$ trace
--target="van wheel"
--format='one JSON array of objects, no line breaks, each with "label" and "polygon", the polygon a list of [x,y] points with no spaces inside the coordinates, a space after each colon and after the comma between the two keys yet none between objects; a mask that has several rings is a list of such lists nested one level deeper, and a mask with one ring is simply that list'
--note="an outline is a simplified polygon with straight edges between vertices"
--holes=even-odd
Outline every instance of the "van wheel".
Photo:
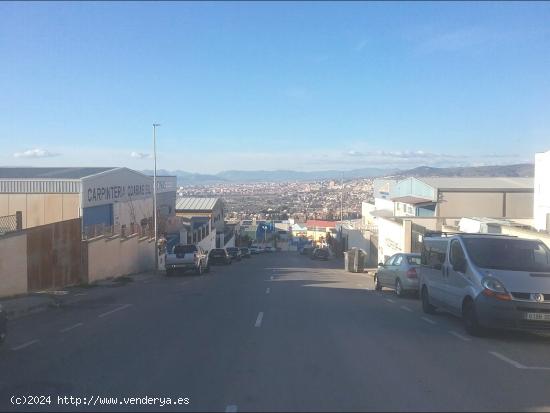
[{"label": "van wheel", "polygon": [[378,276],[375,276],[375,289],[376,291],[380,291],[382,290],[382,286],[379,281]]},{"label": "van wheel", "polygon": [[466,331],[469,335],[476,336],[483,336],[485,331],[479,324],[474,302],[470,299],[466,299],[463,305],[462,313],[463,317],[464,326]]},{"label": "van wheel", "polygon": [[395,292],[398,297],[402,298],[404,294],[404,293],[401,282],[398,278],[396,281],[395,288]]},{"label": "van wheel", "polygon": [[428,291],[426,286],[423,286],[422,289],[421,293],[422,305],[423,312],[427,314],[435,314],[436,310],[436,307],[430,304]]}]

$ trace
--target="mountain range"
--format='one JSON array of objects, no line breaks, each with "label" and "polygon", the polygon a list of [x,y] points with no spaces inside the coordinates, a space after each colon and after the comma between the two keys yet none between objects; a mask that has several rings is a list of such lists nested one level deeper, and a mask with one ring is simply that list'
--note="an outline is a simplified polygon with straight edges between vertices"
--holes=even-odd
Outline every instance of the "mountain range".
[{"label": "mountain range", "polygon": [[[177,175],[178,185],[195,185],[221,183],[272,182],[303,181],[310,181],[332,179],[341,180],[343,172],[344,179],[358,178],[389,177],[401,178],[410,176],[421,177],[435,176],[444,177],[468,177],[485,176],[494,177],[498,176],[505,177],[534,177],[534,164],[515,164],[513,165],[502,165],[440,168],[425,166],[404,170],[385,168],[364,168],[345,171],[331,170],[312,171],[308,172],[288,170],[256,170],[252,171],[236,170],[223,171],[215,174],[201,174],[178,170],[171,171],[162,169],[156,171],[158,175]],[[145,174],[152,174],[153,170],[143,170]]]}]

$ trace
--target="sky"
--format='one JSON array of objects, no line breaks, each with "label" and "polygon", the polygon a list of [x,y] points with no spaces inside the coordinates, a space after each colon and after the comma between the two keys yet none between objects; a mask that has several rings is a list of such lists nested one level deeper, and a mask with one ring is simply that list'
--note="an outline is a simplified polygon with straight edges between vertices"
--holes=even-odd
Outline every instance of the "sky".
[{"label": "sky", "polygon": [[289,169],[304,171],[332,169],[345,170],[372,167],[459,166],[534,162],[534,153],[550,150],[550,3],[546,2],[404,2],[135,2],[0,2],[0,166],[125,166],[136,169],[153,169],[152,123],[161,123],[157,131],[158,168],[214,174],[222,170]]}]

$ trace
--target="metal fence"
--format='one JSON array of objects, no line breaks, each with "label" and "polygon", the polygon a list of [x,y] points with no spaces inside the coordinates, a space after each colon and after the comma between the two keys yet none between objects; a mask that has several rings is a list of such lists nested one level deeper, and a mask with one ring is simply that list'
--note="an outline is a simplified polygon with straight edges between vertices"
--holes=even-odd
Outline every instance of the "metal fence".
[{"label": "metal fence", "polygon": [[22,229],[22,214],[19,210],[15,215],[0,216],[0,235],[6,234],[6,233],[18,231]]},{"label": "metal fence", "polygon": [[82,235],[83,240],[94,238],[99,236],[110,237],[116,236],[125,237],[136,235],[139,237],[145,237],[154,238],[154,226],[149,222],[142,224],[131,223],[130,225],[108,225],[100,224],[88,226],[83,228]]}]

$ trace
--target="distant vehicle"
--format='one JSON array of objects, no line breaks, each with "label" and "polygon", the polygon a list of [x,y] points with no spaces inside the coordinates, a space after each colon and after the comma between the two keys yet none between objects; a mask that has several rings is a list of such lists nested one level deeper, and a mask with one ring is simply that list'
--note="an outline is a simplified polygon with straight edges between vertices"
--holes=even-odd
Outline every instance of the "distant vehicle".
[{"label": "distant vehicle", "polygon": [[7,317],[2,305],[0,303],[0,345],[4,342],[7,335]]},{"label": "distant vehicle", "polygon": [[249,247],[249,248],[251,255],[256,255],[260,253],[258,247],[256,246],[253,246]]},{"label": "distant vehicle", "polygon": [[180,271],[185,271],[192,270],[198,275],[202,275],[204,271],[209,271],[208,255],[206,253],[201,247],[191,244],[179,244],[174,246],[172,253],[165,253],[165,261],[166,275],[170,276],[179,270]]},{"label": "distant vehicle", "polygon": [[314,248],[310,246],[305,246],[300,250],[300,254],[303,255],[311,255],[312,251],[313,253]]},{"label": "distant vehicle", "polygon": [[274,252],[274,251],[273,247],[269,246],[266,246],[264,250],[267,253]]},{"label": "distant vehicle", "polygon": [[419,280],[423,311],[430,314],[438,308],[462,317],[466,331],[472,335],[482,335],[487,328],[497,328],[542,331],[550,331],[550,251],[546,245],[539,240],[525,239],[509,236],[482,234],[464,234],[429,236],[424,237]]},{"label": "distant vehicle", "polygon": [[320,248],[315,248],[312,252],[310,256],[311,259],[322,260],[328,260],[330,255],[328,249]]},{"label": "distant vehicle", "polygon": [[384,263],[380,263],[377,271],[375,275],[375,288],[378,292],[384,287],[394,289],[397,296],[401,297],[408,293],[418,293],[418,273],[421,262],[421,255],[417,253],[400,253],[392,256]]},{"label": "distant vehicle", "polygon": [[228,247],[226,249],[231,258],[238,261],[241,261],[242,257],[242,254],[239,248],[235,247]]},{"label": "distant vehicle", "polygon": [[249,248],[245,247],[241,247],[240,249],[242,257],[245,258],[251,258],[251,252]]},{"label": "distant vehicle", "polygon": [[225,248],[215,248],[217,249],[212,249],[209,253],[209,262],[214,265],[215,264],[222,264],[227,265],[232,263],[232,259],[231,257]]}]

